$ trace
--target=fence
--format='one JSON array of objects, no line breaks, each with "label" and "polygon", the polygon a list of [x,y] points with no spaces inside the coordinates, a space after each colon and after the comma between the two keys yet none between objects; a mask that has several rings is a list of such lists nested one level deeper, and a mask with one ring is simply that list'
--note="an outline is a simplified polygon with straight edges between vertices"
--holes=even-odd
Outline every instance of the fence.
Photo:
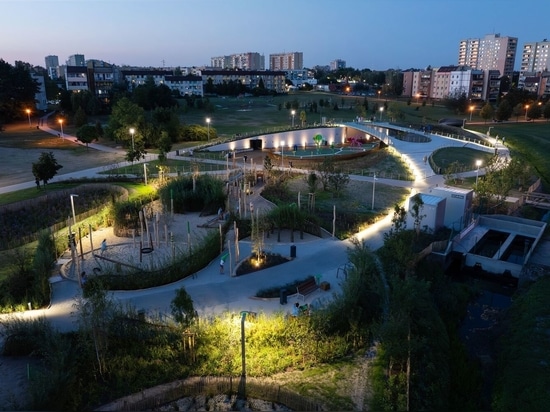
[{"label": "fence", "polygon": [[[24,208],[30,208],[34,207],[41,202],[46,202],[50,199],[55,199],[63,197],[67,198],[72,194],[80,194],[87,190],[94,189],[106,189],[112,191],[119,192],[115,200],[128,200],[128,190],[122,187],[108,184],[95,183],[93,184],[84,184],[69,190],[63,190],[50,193],[38,198],[26,200],[5,205],[0,208],[0,212],[17,210]],[[11,239],[7,244],[0,244],[0,250],[12,249],[36,241],[39,237],[43,230],[31,234],[19,236],[15,239]],[[99,206],[76,215],[76,219],[80,222],[96,214],[104,208],[104,206]],[[68,226],[66,218],[62,221],[58,222],[46,229],[53,233],[60,231]]]},{"label": "fence", "polygon": [[265,379],[245,377],[192,377],[175,382],[147,389],[140,392],[120,399],[96,409],[96,411],[135,411],[156,410],[161,406],[184,398],[201,396],[234,395],[244,395],[248,398],[259,399],[284,405],[292,410],[313,411],[323,410],[320,405],[281,386],[271,379]]}]

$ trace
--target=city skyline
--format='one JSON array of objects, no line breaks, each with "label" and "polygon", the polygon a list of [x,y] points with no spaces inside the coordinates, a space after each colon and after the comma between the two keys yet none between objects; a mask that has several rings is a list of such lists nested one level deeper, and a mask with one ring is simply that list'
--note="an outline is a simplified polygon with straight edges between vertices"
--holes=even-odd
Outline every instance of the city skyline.
[{"label": "city skyline", "polygon": [[303,52],[304,66],[328,65],[337,58],[346,61],[347,67],[378,70],[434,67],[457,64],[459,42],[464,39],[479,38],[492,33],[518,38],[518,48],[514,69],[518,70],[523,44],[550,38],[550,32],[543,20],[550,10],[550,2],[539,0],[530,3],[529,10],[538,10],[528,23],[511,10],[518,10],[516,2],[509,0],[451,0],[444,2],[437,0],[342,0],[338,2],[323,0],[312,2],[304,0],[212,0],[208,2],[181,0],[0,0],[0,9],[7,18],[0,27],[0,37],[4,40],[0,48],[0,58],[11,64],[18,60],[45,67],[44,58],[48,55],[57,55],[61,65],[73,54],[83,54],[88,59],[100,59],[114,64],[149,67],[209,66],[211,57],[247,52],[257,52],[264,55],[267,63],[269,54],[288,52]]}]

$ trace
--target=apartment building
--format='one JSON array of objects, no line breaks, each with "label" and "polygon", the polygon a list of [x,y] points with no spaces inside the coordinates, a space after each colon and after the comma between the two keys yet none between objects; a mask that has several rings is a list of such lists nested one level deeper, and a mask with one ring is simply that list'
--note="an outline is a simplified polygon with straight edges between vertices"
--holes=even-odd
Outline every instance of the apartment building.
[{"label": "apartment building", "polygon": [[245,52],[247,53],[233,54],[228,56],[212,57],[211,60],[211,67],[218,69],[229,69],[252,70],[265,70],[265,57],[259,53],[255,52]]},{"label": "apartment building", "polygon": [[285,53],[269,54],[269,69],[273,71],[290,70],[296,70],[304,68],[303,61],[303,52],[293,52],[289,53]]},{"label": "apartment building", "polygon": [[238,82],[242,84],[246,87],[252,89],[259,86],[261,80],[265,88],[269,90],[273,90],[279,93],[285,92],[285,71],[252,71],[230,70],[202,70],[202,81],[204,85],[211,80],[214,85],[233,82]]},{"label": "apartment building", "polygon": [[66,62],[66,66],[85,66],[85,56],[81,54],[75,54],[70,56]]},{"label": "apartment building", "polygon": [[172,90],[177,91],[183,96],[188,95],[203,96],[203,86],[202,77],[199,75],[179,75],[165,76],[165,80],[164,84]]},{"label": "apartment building", "polygon": [[457,70],[458,66],[442,66],[442,67],[435,69],[433,75],[431,87],[431,97],[435,99],[442,99],[446,98],[450,96],[450,90],[451,76],[452,72]]},{"label": "apartment building", "polygon": [[164,84],[166,76],[171,76],[173,75],[172,71],[164,70],[153,70],[155,69],[147,70],[138,69],[136,70],[122,70],[121,74],[124,81],[126,81],[127,85],[129,91],[133,91],[137,87],[144,84],[149,78],[153,79],[155,85]]},{"label": "apartment building", "polygon": [[403,88],[402,95],[405,96],[425,99],[431,97],[432,69],[428,67],[426,70],[407,70],[403,72]]},{"label": "apartment building", "polygon": [[346,67],[346,60],[336,59],[330,62],[330,69],[331,71],[335,71],[339,69],[345,69]]},{"label": "apartment building", "polygon": [[514,70],[518,39],[516,37],[500,36],[500,34],[490,34],[480,39],[469,39],[461,41],[459,47],[458,66],[469,66],[474,69],[485,70],[499,70],[502,75],[507,76],[511,78]]},{"label": "apartment building", "polygon": [[59,61],[58,56],[54,55],[49,55],[45,57],[45,65],[48,75],[51,79],[55,80],[59,78]]},{"label": "apartment building", "polygon": [[83,66],[70,66],[68,65],[64,67],[64,74],[66,87],[67,91],[74,92],[89,90],[88,85],[88,72],[87,67]]}]

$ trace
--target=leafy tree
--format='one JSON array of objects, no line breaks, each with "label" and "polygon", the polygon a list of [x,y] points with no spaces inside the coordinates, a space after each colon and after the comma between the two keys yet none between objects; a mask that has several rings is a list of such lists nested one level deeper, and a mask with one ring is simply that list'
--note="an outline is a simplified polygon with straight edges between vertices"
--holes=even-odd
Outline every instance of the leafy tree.
[{"label": "leafy tree", "polygon": [[486,121],[493,118],[494,116],[494,110],[492,106],[488,101],[481,109],[480,112],[480,116]]},{"label": "leafy tree", "polygon": [[311,171],[307,176],[306,180],[308,187],[309,193],[315,193],[317,189],[318,182],[318,178],[317,174],[313,171]]},{"label": "leafy tree", "polygon": [[64,166],[59,165],[52,152],[42,152],[37,162],[32,164],[32,172],[35,178],[43,182],[44,185],[56,175],[58,170]]},{"label": "leafy tree", "polygon": [[425,214],[421,214],[423,207],[424,203],[421,195],[422,194],[418,193],[410,198],[410,208],[409,212],[414,220],[414,228],[418,237],[420,233],[421,223],[423,218],[427,216]]},{"label": "leafy tree", "polygon": [[166,131],[162,131],[161,133],[161,137],[159,138],[157,146],[159,150],[159,156],[158,154],[159,161],[163,162],[167,159],[166,154],[170,151],[172,147],[172,143],[170,138],[167,132]]},{"label": "leafy tree", "polygon": [[197,313],[194,308],[193,304],[193,300],[183,287],[176,290],[176,295],[172,301],[170,306],[171,308],[171,312],[174,317],[176,321],[186,328],[192,325],[197,317]]},{"label": "leafy tree", "polygon": [[328,191],[330,184],[330,177],[334,170],[334,163],[332,159],[326,156],[322,163],[318,164],[317,169],[319,172],[320,180],[324,191]]},{"label": "leafy tree", "polygon": [[513,110],[512,106],[510,104],[507,100],[502,100],[498,106],[495,114],[495,118],[502,121],[507,120],[512,116]]},{"label": "leafy tree", "polygon": [[304,126],[307,120],[307,115],[305,111],[303,109],[300,113],[300,121],[302,126]]},{"label": "leafy tree", "polygon": [[513,107],[512,112],[515,117],[517,122],[519,119],[519,117],[523,116],[525,112],[525,108],[523,103],[519,103],[514,106]]},{"label": "leafy tree", "polygon": [[527,118],[530,119],[537,119],[541,117],[542,113],[542,106],[538,104],[530,104],[528,109],[527,110]]},{"label": "leafy tree", "polygon": [[549,102],[545,104],[543,108],[543,114],[542,114],[545,120],[546,118],[546,120],[550,119],[550,102]]},{"label": "leafy tree", "polygon": [[79,128],[84,125],[87,124],[87,117],[85,111],[81,108],[83,107],[78,107],[74,117],[74,123],[77,128]]},{"label": "leafy tree", "polygon": [[348,174],[343,172],[341,169],[335,169],[334,172],[329,175],[329,180],[330,188],[332,189],[334,197],[338,198],[349,183],[350,179]]},{"label": "leafy tree", "polygon": [[76,135],[79,141],[80,141],[85,144],[87,148],[89,144],[98,139],[98,132],[96,126],[90,125],[83,125],[77,130]]},{"label": "leafy tree", "polygon": [[[131,147],[131,143],[132,137],[129,131],[133,127],[136,131],[145,124],[144,110],[136,104],[131,102],[129,99],[124,97],[117,102],[113,107],[109,122],[107,129],[107,136],[116,141],[125,142],[127,146]],[[133,139],[141,138],[141,135],[136,134]]]},{"label": "leafy tree", "polygon": [[35,94],[40,90],[37,81],[32,78],[30,73],[29,64],[17,61],[14,67],[0,58],[0,121],[8,122],[17,119],[27,118],[26,109],[35,107]]}]

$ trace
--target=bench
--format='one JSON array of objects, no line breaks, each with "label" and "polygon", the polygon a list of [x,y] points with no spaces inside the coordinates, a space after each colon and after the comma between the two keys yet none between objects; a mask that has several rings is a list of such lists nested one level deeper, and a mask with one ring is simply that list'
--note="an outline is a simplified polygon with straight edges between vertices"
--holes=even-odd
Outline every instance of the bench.
[{"label": "bench", "polygon": [[319,288],[314,277],[310,277],[305,281],[297,285],[297,296],[298,300],[301,296],[304,301],[305,297],[315,291]]}]

